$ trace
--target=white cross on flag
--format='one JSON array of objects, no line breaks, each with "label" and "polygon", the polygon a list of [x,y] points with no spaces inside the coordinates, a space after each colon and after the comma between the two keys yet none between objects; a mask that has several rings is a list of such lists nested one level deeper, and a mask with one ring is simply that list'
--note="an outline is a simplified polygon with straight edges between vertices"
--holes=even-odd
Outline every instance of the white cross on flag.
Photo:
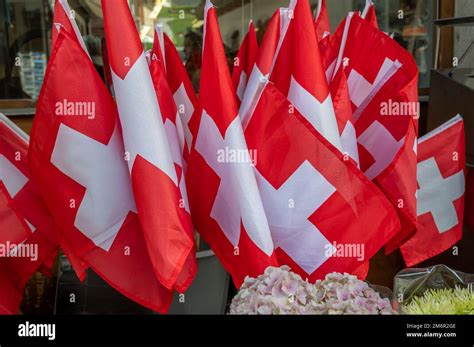
[{"label": "white cross on flag", "polygon": [[288,8],[279,8],[272,16],[265,30],[264,36],[259,49],[256,60],[247,83],[245,91],[239,110],[239,114],[242,120],[242,125],[244,130],[249,123],[258,100],[266,85],[266,83],[272,70],[278,53],[288,28],[290,17],[294,10],[295,1],[291,0]]},{"label": "white cross on flag", "polygon": [[[104,16],[104,25],[114,89],[116,97],[130,175],[138,214],[143,230],[150,258],[157,277],[166,288],[184,290],[182,283],[190,284],[194,273],[182,269],[190,263],[186,261],[191,252],[195,252],[192,226],[189,214],[186,210],[184,200],[179,186],[180,180],[173,159],[173,150],[180,151],[180,148],[172,148],[173,143],[168,140],[165,122],[154,87],[153,82],[143,49],[127,0],[101,0]],[[182,271],[189,274],[187,279],[180,278]],[[176,126],[176,122],[172,122],[171,127]],[[171,115],[174,121],[177,115]]]},{"label": "white cross on flag", "polygon": [[[399,221],[393,208],[379,190],[366,178],[360,172],[354,163],[344,160],[341,153],[327,142],[312,126],[307,123],[298,111],[292,112],[290,103],[270,82],[262,94],[251,120],[245,132],[250,150],[259,153],[256,167],[259,187],[267,216],[279,264],[286,264],[303,277],[313,281],[333,271],[354,273],[384,245],[399,228]],[[356,248],[361,252],[357,257]]]},{"label": "white cross on flag", "polygon": [[[74,38],[65,30],[61,30],[58,36],[49,61],[33,124],[28,159],[33,181],[37,186],[55,221],[61,229],[63,238],[72,248],[73,253],[89,266],[113,287],[126,296],[147,307],[160,312],[166,312],[171,302],[173,291],[169,290],[157,279],[138,217],[125,155],[125,151],[115,103],[87,55]],[[68,113],[60,106],[65,103],[70,106]]]},{"label": "white cross on flag", "polygon": [[199,126],[194,144],[190,156],[187,175],[188,191],[194,225],[206,242],[210,245],[225,267],[231,274],[235,284],[239,287],[247,275],[254,277],[261,274],[268,265],[277,265],[273,255],[273,245],[268,224],[258,188],[251,156],[246,144],[237,108],[235,96],[219,29],[215,8],[207,0],[204,17],[204,41],[199,100],[200,108],[196,122]]},{"label": "white cross on flag", "polygon": [[336,116],[343,152],[359,165],[359,157],[353,112],[348,89],[347,78],[343,69],[338,69],[334,76],[333,75],[336,62],[339,53],[340,43],[338,35],[333,35],[325,39],[320,42],[321,54],[330,91]]},{"label": "white cross on flag", "polygon": [[251,21],[249,25],[249,29],[242,42],[237,55],[234,61],[232,73],[232,82],[236,94],[238,106],[239,106],[243,98],[248,80],[250,76],[258,54],[258,42],[253,21]]},{"label": "white cross on flag", "polygon": [[15,247],[21,244],[25,246],[36,245],[38,250],[36,258],[0,256],[0,314],[17,314],[23,295],[25,285],[30,278],[38,269],[45,274],[50,274],[57,255],[58,237],[56,226],[34,185],[29,179],[30,175],[27,160],[28,136],[4,115],[0,113],[0,244],[4,246],[10,245]]},{"label": "white cross on flag", "polygon": [[413,266],[442,252],[454,245],[462,237],[462,229],[464,209],[465,175],[465,149],[464,126],[462,117],[458,115],[418,140],[418,166],[417,179],[418,183],[417,198],[417,230],[415,235],[400,248],[407,266]]},{"label": "white cross on flag", "polygon": [[417,136],[419,111],[418,96],[418,72],[416,63],[411,55],[389,36],[377,29],[355,13],[350,13],[336,31],[331,40],[335,40],[339,50],[335,62],[328,61],[327,65],[334,78],[340,69],[344,70],[347,80],[355,123],[361,171],[377,184],[397,210],[401,223],[401,230],[386,244],[385,251],[389,253],[397,248],[414,234],[416,226],[416,185],[412,177],[416,177],[416,165],[415,140]]},{"label": "white cross on flag", "polygon": [[[186,119],[182,113],[178,112],[173,95],[167,80],[165,60],[163,52],[164,46],[160,43],[164,43],[163,34],[161,31],[156,30],[153,48],[147,55],[147,60],[149,64],[149,68],[165,128],[167,138],[170,148],[173,162],[176,168],[182,200],[183,207],[182,216],[183,220],[188,222],[188,226],[185,230],[188,234],[190,238],[193,238],[193,231],[191,223],[189,206],[186,187],[185,176],[187,165],[185,158],[189,153],[185,134],[184,127],[189,129]],[[181,273],[176,282],[176,287],[178,291],[183,292],[187,289],[194,278],[197,268],[195,252],[189,252],[186,262]]]},{"label": "white cross on flag", "polygon": [[280,48],[275,55],[275,62],[269,78],[275,85],[288,99],[306,120],[310,124],[334,146],[342,152],[343,150],[332,99],[324,72],[322,59],[316,36],[310,7],[307,0],[295,0],[294,5],[288,12],[288,23],[285,35],[282,39]]},{"label": "white cross on flag", "polygon": [[155,38],[154,47],[153,51],[161,53],[162,61],[169,87],[172,93],[184,133],[187,149],[184,153],[185,166],[193,140],[193,131],[190,122],[198,107],[198,101],[191,81],[184,66],[180,56],[174,44],[164,31],[162,25],[157,25]]}]

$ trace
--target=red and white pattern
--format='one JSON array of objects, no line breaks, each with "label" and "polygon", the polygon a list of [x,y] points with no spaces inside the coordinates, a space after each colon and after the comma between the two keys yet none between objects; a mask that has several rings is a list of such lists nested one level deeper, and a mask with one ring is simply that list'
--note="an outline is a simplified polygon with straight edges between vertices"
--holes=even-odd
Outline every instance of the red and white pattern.
[{"label": "red and white pattern", "polygon": [[167,135],[163,117],[154,88],[153,82],[135,24],[126,0],[103,0],[104,24],[114,87],[127,158],[138,215],[143,229],[147,247],[157,277],[166,288],[174,290],[190,252],[194,252],[194,243],[190,218],[182,203],[183,199],[179,186],[179,178],[173,159],[172,150]]},{"label": "red and white pattern", "polygon": [[[313,281],[332,271],[355,272],[383,246],[399,228],[399,221],[393,208],[377,188],[361,174],[357,167],[351,161],[344,161],[342,154],[314,129],[297,110],[292,113],[290,103],[276,87],[269,83],[262,94],[245,134],[250,150],[258,152],[257,173],[259,187],[270,227],[276,253],[280,265],[286,264],[303,277]],[[359,247],[363,250],[361,256],[336,254],[338,245]]]},{"label": "red and white pattern", "polygon": [[331,31],[330,23],[326,5],[326,0],[319,0],[317,10],[315,14],[315,24],[314,22],[318,43],[325,38],[330,35]]},{"label": "red and white pattern", "polygon": [[163,63],[166,73],[168,84],[173,94],[179,117],[181,121],[187,147],[188,151],[184,153],[184,159],[186,163],[193,140],[193,131],[191,128],[190,120],[198,107],[198,101],[189,77],[177,50],[170,38],[162,30],[162,25],[156,25],[156,37],[159,41],[159,46],[162,53]]},{"label": "red and white pattern", "polygon": [[[33,179],[56,222],[62,229],[64,238],[73,249],[74,253],[112,286],[126,296],[145,306],[160,312],[166,312],[170,304],[173,292],[165,288],[156,277],[136,210],[127,164],[124,158],[125,151],[115,103],[87,55],[66,30],[61,30],[49,61],[33,124],[28,159]],[[88,118],[77,112],[72,115],[57,113],[57,104],[65,101],[94,104],[95,112],[94,118]]]},{"label": "red and white pattern", "polygon": [[280,48],[276,55],[275,63],[270,74],[270,80],[288,99],[305,119],[333,145],[342,152],[342,145],[332,99],[324,71],[322,59],[314,28],[310,7],[307,0],[297,0],[294,9],[290,7],[288,27]]},{"label": "red and white pattern", "polygon": [[249,29],[243,40],[237,56],[234,61],[232,76],[232,81],[234,89],[236,93],[238,106],[239,106],[243,98],[249,77],[256,61],[258,52],[258,45],[257,38],[253,21],[251,21],[249,25]]},{"label": "red and white pattern", "polygon": [[342,145],[343,152],[351,158],[355,163],[359,164],[359,157],[357,141],[352,108],[346,76],[343,69],[338,69],[334,76],[333,75],[336,62],[339,53],[340,43],[340,39],[336,34],[320,42],[321,54],[332,99]]},{"label": "red and white pattern", "polygon": [[[164,47],[161,43],[163,42],[163,33],[156,29],[153,49],[150,53],[149,66],[154,86],[165,128],[167,138],[170,148],[174,164],[176,168],[179,182],[179,187],[182,198],[182,207],[184,208],[185,220],[189,221],[186,231],[193,238],[193,230],[190,217],[190,213],[185,180],[185,174],[187,166],[184,158],[188,153],[188,149],[183,128],[183,123],[178,112],[173,95],[167,81],[166,74],[165,60],[163,51]],[[194,278],[197,271],[195,252],[190,251],[182,272],[177,281],[176,286],[178,290],[183,292],[187,289]]]},{"label": "red and white pattern", "polygon": [[244,130],[250,121],[261,94],[266,86],[266,83],[273,68],[277,55],[287,31],[291,16],[294,10],[295,1],[291,0],[289,8],[279,8],[272,16],[266,28],[264,36],[254,65],[250,76],[247,83],[245,91],[239,111],[240,116],[242,120],[242,125]]},{"label": "red and white pattern", "polygon": [[[391,252],[413,235],[416,225],[416,184],[411,178],[416,176],[416,161],[415,144],[418,128],[417,66],[410,54],[384,33],[375,28],[356,14],[351,13],[339,27],[334,35],[340,46],[335,62],[325,64],[331,67],[333,77],[342,68],[347,77],[357,136],[361,170],[380,187],[392,204],[397,208],[401,224],[401,231],[386,245],[386,251]],[[373,52],[369,56],[364,52]],[[395,110],[390,107],[399,107]]]},{"label": "red and white pattern", "polygon": [[418,166],[417,179],[418,183],[417,198],[417,230],[414,236],[400,248],[407,266],[413,266],[444,251],[461,239],[462,231],[464,208],[465,178],[465,150],[464,127],[462,117],[458,115],[452,119],[418,140]]},{"label": "red and white pattern", "polygon": [[54,13],[53,23],[52,38],[52,46],[54,47],[59,31],[63,28],[72,35],[73,39],[77,40],[77,41],[87,54],[89,54],[86,46],[75,20],[75,13],[70,7],[67,0],[55,0]]},{"label": "red and white pattern", "polygon": [[4,115],[0,113],[0,243],[4,248],[8,245],[37,245],[37,259],[12,257],[0,257],[0,313],[17,313],[23,294],[25,284],[33,274],[41,267],[43,272],[50,273],[52,264],[49,260],[54,260],[57,254],[58,238],[56,227],[47,209],[37,191],[34,184],[29,179],[30,175],[27,163],[28,136]]},{"label": "red and white pattern", "polygon": [[[32,275],[46,262],[57,253],[57,243],[51,240],[52,233],[46,234],[40,231],[37,231],[29,236],[27,239],[19,244],[9,240],[7,244],[2,244],[2,250],[7,251],[8,247],[12,247],[11,251],[8,255],[4,254],[0,258],[0,315],[9,314],[18,314],[20,305],[23,298],[24,289],[26,284]],[[14,234],[26,234],[30,232],[30,227],[25,221],[22,215],[17,209],[15,204],[4,184],[0,181],[0,226],[3,234],[6,232]],[[35,248],[37,251],[31,251],[30,255],[27,251]],[[20,251],[20,246],[22,249],[20,255],[15,252]]]},{"label": "red and white pattern", "polygon": [[[237,106],[217,21],[216,10],[208,0],[205,9],[203,60],[200,87],[200,111],[197,116],[198,131],[190,157],[187,178],[190,203],[194,225],[219,258],[231,275],[238,288],[247,275],[256,276],[262,273],[267,266],[277,264],[273,256],[273,244],[265,213],[259,192],[253,167],[247,147],[238,113]],[[223,155],[226,153],[233,153],[234,157]],[[243,156],[237,157],[238,152]]]},{"label": "red and white pattern", "polygon": [[366,3],[364,8],[361,14],[362,19],[363,18],[374,27],[374,28],[379,29],[376,16],[375,7],[372,1],[373,0],[366,0]]}]

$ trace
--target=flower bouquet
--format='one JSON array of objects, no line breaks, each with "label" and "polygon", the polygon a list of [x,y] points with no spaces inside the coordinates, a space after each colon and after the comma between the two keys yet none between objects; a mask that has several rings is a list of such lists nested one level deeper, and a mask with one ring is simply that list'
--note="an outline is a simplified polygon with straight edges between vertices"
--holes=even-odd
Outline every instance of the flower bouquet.
[{"label": "flower bouquet", "polygon": [[327,274],[324,280],[319,280],[314,284],[310,283],[291,271],[289,267],[283,266],[279,268],[268,267],[263,274],[255,278],[247,277],[238,293],[232,301],[229,314],[390,314],[394,313],[388,298],[383,298],[365,282],[359,280],[354,276],[347,274],[333,273]]},{"label": "flower bouquet", "polygon": [[469,288],[464,288],[456,287],[453,289],[428,289],[422,296],[414,297],[410,302],[402,307],[402,312],[408,314],[474,314],[474,292]]},{"label": "flower bouquet", "polygon": [[429,268],[413,268],[403,270],[395,276],[394,287],[394,292],[397,299],[398,307],[399,312],[405,314],[474,314],[474,275],[464,273],[451,269],[444,265],[437,265]]}]

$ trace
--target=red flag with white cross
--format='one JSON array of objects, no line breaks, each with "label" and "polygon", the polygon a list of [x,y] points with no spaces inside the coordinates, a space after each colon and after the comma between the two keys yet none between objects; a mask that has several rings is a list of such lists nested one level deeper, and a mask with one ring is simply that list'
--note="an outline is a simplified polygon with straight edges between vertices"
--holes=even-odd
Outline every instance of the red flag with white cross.
[{"label": "red flag with white cross", "polygon": [[67,0],[55,0],[54,13],[53,23],[52,38],[52,46],[54,46],[56,40],[59,32],[63,28],[72,35],[72,38],[76,40],[78,44],[82,47],[87,54],[89,54],[86,46],[75,20],[75,12],[70,7]]},{"label": "red flag with white cross", "polygon": [[[187,214],[188,226],[185,231],[192,239],[193,233],[187,194],[185,178],[186,164],[185,157],[188,152],[183,125],[176,107],[174,99],[166,77],[166,71],[164,55],[160,44],[163,40],[158,39],[159,32],[155,32],[155,39],[153,48],[149,54],[147,52],[147,58],[154,87],[158,101],[165,129],[166,135],[174,164],[176,168],[182,200],[181,204]],[[178,291],[183,292],[188,288],[194,278],[197,271],[196,257],[195,252],[189,252],[187,259],[176,282],[176,287]]]},{"label": "red flag with white cross", "polygon": [[315,33],[310,6],[308,0],[294,0],[294,7],[288,11],[289,21],[284,38],[281,42],[281,46],[276,54],[275,63],[269,79],[288,99],[305,119],[333,145],[342,152],[342,145],[332,99],[325,74],[322,57]]},{"label": "red flag with white cross", "polygon": [[0,113],[0,243],[2,251],[0,255],[0,313],[17,313],[23,296],[24,287],[34,272],[40,269],[47,274],[51,273],[51,267],[57,255],[58,241],[57,228],[35,187],[29,178],[29,169],[27,163],[28,136],[4,115]]},{"label": "red flag with white cross", "polygon": [[160,312],[166,312],[171,302],[173,292],[164,287],[157,278],[148,251],[142,227],[138,219],[119,121],[115,103],[88,56],[74,38],[65,30],[61,30],[51,55],[38,103],[32,129],[28,160],[33,181],[38,188],[54,219],[61,229],[63,237],[73,249],[74,253],[113,287],[124,295],[145,306]]},{"label": "red flag with white cross", "polygon": [[[334,63],[333,76],[342,68],[346,75],[353,112],[359,149],[360,166],[365,175],[376,183],[396,208],[401,222],[401,229],[386,246],[386,252],[389,253],[397,248],[414,234],[416,226],[416,181],[412,178],[416,176],[416,140],[418,129],[419,106],[418,99],[418,70],[413,57],[403,48],[386,34],[375,28],[357,14],[352,13],[347,16],[334,35],[340,42],[339,53]],[[372,52],[369,56],[364,52]]]},{"label": "red flag with white cross", "polygon": [[372,0],[366,0],[366,3],[364,8],[361,14],[362,19],[363,18],[374,27],[374,28],[379,29],[375,10],[375,6]]},{"label": "red flag with white cross", "polygon": [[331,31],[330,23],[326,4],[326,0],[319,0],[317,10],[315,14],[315,24],[314,22],[318,42],[319,42],[330,35]]},{"label": "red flag with white cross", "polygon": [[250,150],[258,153],[258,160],[256,164],[257,180],[270,227],[276,253],[280,265],[287,264],[294,271],[313,282],[331,272],[336,271],[363,274],[362,267],[393,235],[399,228],[399,221],[395,211],[379,189],[364,176],[353,162],[344,160],[343,155],[309,124],[270,81],[263,92],[245,133]]},{"label": "red flag with white cross", "polygon": [[249,29],[242,42],[236,58],[234,60],[232,75],[232,82],[236,93],[238,106],[239,107],[244,95],[247,83],[257,58],[258,50],[258,45],[257,38],[253,21],[251,21],[249,25]]},{"label": "red flag with white cross", "polygon": [[31,277],[48,259],[57,254],[57,245],[54,229],[47,232],[40,230],[31,233],[31,227],[23,217],[21,213],[17,210],[16,205],[4,184],[0,181],[0,227],[2,236],[5,237],[5,233],[12,234],[20,234],[25,233],[30,235],[20,243],[16,243],[13,239],[1,244],[0,259],[0,314],[18,314],[20,304],[23,298],[24,290],[26,284]]},{"label": "red flag with white cross", "polygon": [[257,55],[256,60],[247,83],[245,91],[239,110],[239,114],[242,120],[242,126],[245,129],[249,122],[259,98],[265,87],[271,71],[272,71],[275,61],[277,55],[287,31],[291,14],[294,8],[294,1],[292,0],[288,8],[280,8],[275,11],[268,23]]},{"label": "red flag with white cross", "polygon": [[[198,107],[198,101],[191,81],[184,66],[180,56],[174,44],[165,32],[164,33],[161,25],[156,25],[156,37],[159,41],[158,44],[163,55],[162,57],[168,83],[172,93],[184,133],[187,149],[184,154],[184,159],[186,163],[193,140],[193,131],[190,122]],[[155,43],[154,43],[156,50],[158,49]]]},{"label": "red flag with white cross", "polygon": [[410,267],[443,252],[455,244],[461,239],[463,222],[465,183],[465,140],[463,118],[458,115],[429,133],[419,138],[418,143],[418,164],[417,179],[418,183],[417,196],[417,230],[414,236],[403,245],[400,249],[406,264]]},{"label": "red flag with white cross", "polygon": [[335,64],[339,53],[340,41],[338,35],[333,35],[320,42],[321,54],[326,76],[328,82],[338,126],[339,133],[341,138],[341,143],[344,154],[352,159],[355,163],[359,164],[359,157],[355,124],[348,86],[347,82],[347,78],[343,69],[339,69],[333,77]]},{"label": "red flag with white cross", "polygon": [[254,277],[261,274],[270,265],[276,266],[277,262],[273,255],[274,249],[265,213],[259,192],[253,166],[253,158],[247,148],[239,116],[230,74],[218,25],[215,7],[207,0],[205,10],[203,55],[199,99],[200,109],[195,122],[199,125],[191,153],[187,172],[188,191],[194,226],[214,251],[231,275],[238,288],[246,276]]},{"label": "red flag with white cross", "polygon": [[[167,137],[165,123],[155,91],[143,48],[130,9],[126,0],[101,0],[104,16],[104,24],[113,82],[125,147],[127,164],[129,168],[138,215],[142,226],[150,258],[157,277],[167,289],[174,289],[190,253],[195,251],[191,220],[184,206],[178,174],[173,160],[172,149]],[[174,119],[176,115],[170,115]]]}]

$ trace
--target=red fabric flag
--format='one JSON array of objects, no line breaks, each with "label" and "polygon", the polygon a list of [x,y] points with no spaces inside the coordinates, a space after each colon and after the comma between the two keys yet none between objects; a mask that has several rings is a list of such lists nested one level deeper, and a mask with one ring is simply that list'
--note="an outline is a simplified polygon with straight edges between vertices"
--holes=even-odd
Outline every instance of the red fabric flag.
[{"label": "red fabric flag", "polygon": [[250,150],[258,152],[258,160],[256,164],[257,180],[267,216],[279,264],[287,264],[297,273],[313,282],[331,272],[365,272],[359,268],[383,246],[399,228],[399,221],[393,208],[383,195],[360,171],[352,162],[344,160],[342,154],[314,129],[297,110],[292,111],[290,103],[270,82],[262,94],[253,116],[245,132]]},{"label": "red fabric flag", "polygon": [[19,243],[9,240],[5,243],[0,243],[0,314],[17,314],[23,297],[24,287],[30,278],[44,262],[57,252],[57,244],[55,235],[51,229],[48,233],[38,230],[32,233],[30,228],[23,216],[16,208],[16,203],[14,202],[2,180],[0,183],[0,229],[3,237],[6,232],[14,234],[29,234],[28,238]]},{"label": "red fabric flag", "polygon": [[431,132],[418,139],[418,166],[417,179],[418,183],[417,198],[417,213],[418,217],[416,234],[399,248],[408,267],[412,266],[441,253],[451,247],[461,239],[463,222],[465,183],[465,145],[464,126],[462,117],[458,115]]},{"label": "red fabric flag", "polygon": [[314,27],[315,25],[316,34],[318,42],[330,35],[331,31],[330,23],[326,5],[326,0],[319,0],[317,10],[315,16],[315,20]]},{"label": "red fabric flag", "polygon": [[377,19],[375,10],[375,6],[372,1],[373,0],[366,0],[366,3],[362,13],[361,16],[363,18],[376,29],[379,29],[378,22],[377,24]]},{"label": "red fabric flag", "polygon": [[350,99],[346,76],[343,69],[339,69],[333,77],[334,70],[340,47],[340,39],[336,34],[320,42],[321,53],[327,80],[329,84],[329,88],[333,102],[334,109],[336,116],[343,152],[349,157],[358,165],[359,159],[357,140],[352,109],[352,105]]},{"label": "red fabric flag", "polygon": [[157,36],[161,50],[159,51],[164,51],[163,61],[166,73],[168,84],[172,92],[182,125],[186,141],[188,151],[184,153],[184,159],[187,160],[196,129],[192,129],[191,120],[198,107],[198,101],[191,81],[184,66],[180,56],[176,48],[171,40],[166,34],[162,32],[162,27],[158,25],[156,28]]},{"label": "red fabric flag", "polygon": [[8,306],[7,313],[17,313],[22,298],[24,287],[31,276],[38,270],[42,271],[45,275],[49,275],[57,255],[58,239],[55,225],[46,207],[40,197],[34,185],[29,179],[30,175],[27,163],[28,136],[4,115],[0,113],[0,231],[0,244],[3,250],[13,247],[20,250],[16,252],[19,257],[6,257],[5,253],[0,258],[0,306],[4,306],[4,311]]},{"label": "red fabric flag", "polygon": [[294,9],[289,11],[290,18],[286,34],[283,39],[270,75],[270,79],[275,85],[288,99],[305,119],[333,145],[342,152],[342,145],[332,99],[324,71],[323,63],[316,37],[309,4],[307,0],[297,0]]},{"label": "red fabric flag", "polygon": [[124,295],[145,306],[160,312],[166,312],[170,304],[173,292],[165,288],[156,277],[137,215],[128,169],[124,156],[125,152],[115,104],[92,63],[84,51],[66,31],[61,30],[51,56],[38,102],[32,130],[28,158],[33,181],[39,189],[50,211],[63,232],[63,236],[73,248],[75,254],[83,260],[108,283]]},{"label": "red fabric flag", "polygon": [[258,50],[258,42],[253,21],[250,21],[249,29],[242,42],[238,53],[235,59],[232,74],[232,82],[236,93],[238,106],[239,107],[244,95],[247,83],[257,58]]},{"label": "red fabric flag", "polygon": [[[0,180],[4,185],[12,199],[15,208],[26,222],[29,227],[28,232],[25,234],[23,229],[16,229],[23,232],[19,235],[8,233],[0,235],[0,243],[4,244],[7,241],[13,243],[25,242],[32,233],[38,230],[46,235],[54,242],[58,243],[56,229],[57,227],[52,218],[47,208],[34,185],[30,180],[30,172],[27,161],[28,142],[30,137],[25,133],[4,115],[0,113]],[[49,259],[42,265],[40,270],[46,275],[50,275],[52,267],[57,255],[55,251],[49,255]],[[80,263],[75,263],[77,268],[77,275],[82,275],[85,270]]]},{"label": "red fabric flag", "polygon": [[[360,166],[365,175],[377,184],[396,208],[401,222],[401,230],[386,246],[386,252],[389,253],[397,248],[413,235],[416,225],[416,183],[413,179],[416,175],[416,164],[415,141],[418,129],[419,108],[417,90],[418,69],[415,62],[409,53],[387,35],[370,25],[358,15],[350,14],[337,30],[335,35],[340,41],[340,51],[334,64],[333,76],[341,67],[346,74],[355,123],[359,148]],[[364,52],[372,52],[369,56]]]},{"label": "red fabric flag", "polygon": [[[167,81],[165,68],[164,57],[157,32],[155,32],[155,39],[153,48],[150,55],[149,64],[150,71],[164,124],[167,138],[170,148],[174,164],[176,168],[179,181],[179,187],[183,201],[181,203],[185,211],[183,212],[187,215],[186,220],[189,221],[186,231],[192,239],[193,232],[187,195],[185,177],[185,172],[186,168],[185,163],[184,156],[188,151],[184,134],[183,125],[178,114],[173,95]],[[191,251],[188,256],[180,275],[177,280],[176,287],[178,291],[183,292],[188,288],[194,278],[197,271],[197,266],[195,252]]]},{"label": "red fabric flag", "polygon": [[187,178],[190,203],[194,225],[205,240],[212,248],[239,288],[246,276],[256,276],[261,274],[268,265],[278,265],[273,255],[273,245],[265,213],[256,182],[251,155],[247,148],[237,108],[234,92],[216,16],[216,11],[208,0],[205,9],[204,40],[199,100],[200,108],[196,122],[199,126],[190,157]]},{"label": "red fabric flag", "polygon": [[72,38],[77,41],[87,54],[89,53],[75,20],[74,13],[70,8],[67,0],[55,0],[54,13],[53,23],[52,38],[52,47],[54,47],[55,42],[60,31],[62,27],[63,28],[72,35]]},{"label": "red fabric flag", "polygon": [[247,84],[242,102],[239,110],[239,114],[241,118],[244,130],[249,122],[259,98],[264,89],[270,73],[273,68],[277,54],[280,48],[287,31],[291,16],[290,14],[294,7],[294,1],[290,1],[290,8],[279,8],[272,16],[266,28],[256,60]]},{"label": "red fabric flag", "polygon": [[174,289],[190,252],[194,252],[194,240],[190,231],[192,227],[188,212],[185,210],[179,185],[178,173],[174,164],[171,147],[167,137],[162,113],[154,90],[153,83],[137,30],[126,0],[101,0],[104,14],[104,24],[114,88],[116,97],[134,195],[149,254],[157,277],[166,288]]}]

